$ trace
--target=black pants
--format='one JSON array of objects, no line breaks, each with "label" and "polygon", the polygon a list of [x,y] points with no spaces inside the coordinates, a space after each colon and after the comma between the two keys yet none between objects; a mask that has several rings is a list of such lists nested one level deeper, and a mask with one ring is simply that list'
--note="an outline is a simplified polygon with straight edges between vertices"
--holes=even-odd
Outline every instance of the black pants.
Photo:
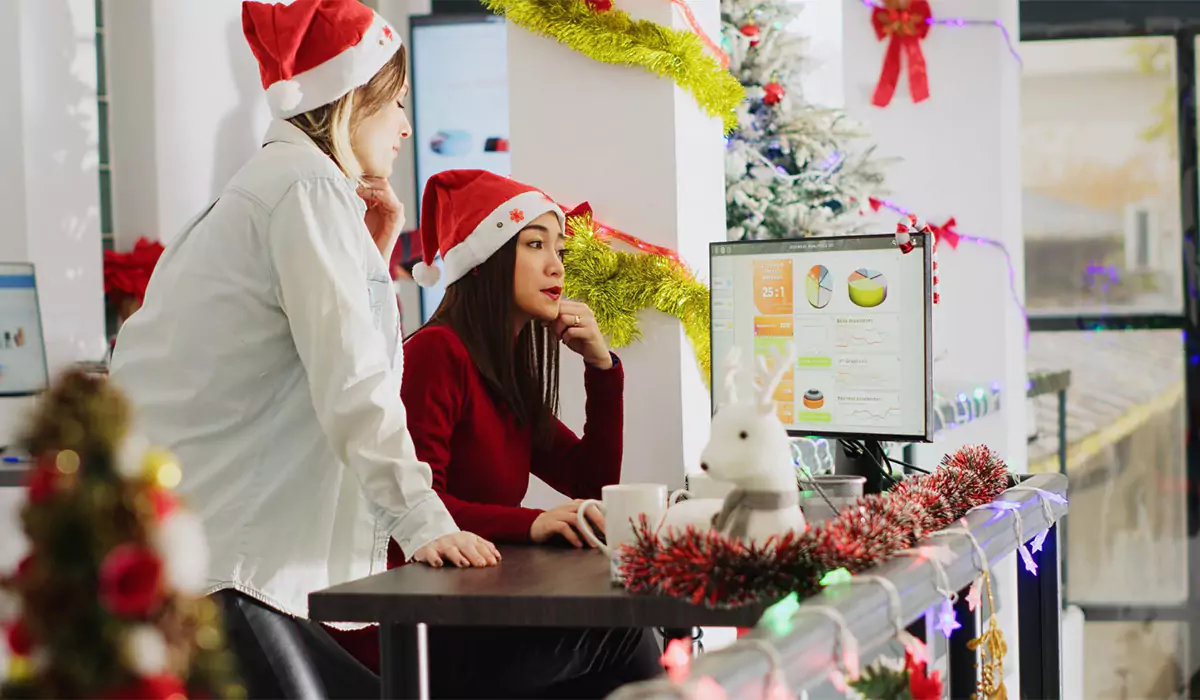
[{"label": "black pants", "polygon": [[[661,673],[659,647],[652,632],[630,629],[483,628],[430,628],[428,632],[430,691],[434,698],[511,699],[569,699],[602,698],[623,684],[653,678]],[[379,698],[380,679],[342,647],[321,624],[282,614],[238,592],[227,590],[213,594],[223,609],[230,649],[236,655],[249,698]]]}]

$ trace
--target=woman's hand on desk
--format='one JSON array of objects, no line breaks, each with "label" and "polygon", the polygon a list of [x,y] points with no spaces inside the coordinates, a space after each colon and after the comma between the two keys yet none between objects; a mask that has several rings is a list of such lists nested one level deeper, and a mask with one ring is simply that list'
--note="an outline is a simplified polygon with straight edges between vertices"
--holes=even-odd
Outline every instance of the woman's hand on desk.
[{"label": "woman's hand on desk", "polygon": [[[584,501],[580,499],[576,499],[555,507],[540,514],[533,523],[530,530],[531,539],[536,543],[545,543],[557,535],[563,537],[575,547],[580,548],[584,546],[584,541],[576,530],[576,520],[579,507]],[[598,532],[604,532],[605,523],[603,514],[596,508],[592,508],[587,511],[587,517]]]},{"label": "woman's hand on desk", "polygon": [[448,562],[460,568],[496,566],[500,561],[501,555],[493,543],[469,532],[457,532],[440,537],[420,548],[413,556],[413,560],[438,568]]}]

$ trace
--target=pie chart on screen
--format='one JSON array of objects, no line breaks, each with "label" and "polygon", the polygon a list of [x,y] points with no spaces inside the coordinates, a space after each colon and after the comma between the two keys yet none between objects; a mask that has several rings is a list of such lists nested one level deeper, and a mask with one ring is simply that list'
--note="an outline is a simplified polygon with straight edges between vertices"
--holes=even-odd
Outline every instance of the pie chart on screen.
[{"label": "pie chart on screen", "polygon": [[818,309],[825,308],[831,301],[833,290],[833,284],[828,269],[822,265],[814,265],[808,272],[806,280],[806,295],[808,303],[814,308]]},{"label": "pie chart on screen", "polygon": [[865,268],[859,268],[848,277],[849,298],[855,305],[865,308],[877,307],[884,302],[887,296],[887,282],[883,274],[877,271]]}]

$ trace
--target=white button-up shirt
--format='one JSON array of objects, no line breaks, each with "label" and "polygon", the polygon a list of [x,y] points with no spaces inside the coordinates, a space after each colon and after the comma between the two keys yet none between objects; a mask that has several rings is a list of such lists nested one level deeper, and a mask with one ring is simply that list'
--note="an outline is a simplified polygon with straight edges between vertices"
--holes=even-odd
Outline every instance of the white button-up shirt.
[{"label": "white button-up shirt", "polygon": [[307,618],[309,592],[385,570],[388,539],[393,536],[406,554],[458,528],[431,486],[431,471],[415,454],[400,395],[402,364],[399,313],[388,269],[364,224],[365,207],[352,181],[293,124],[276,120],[268,131],[264,146],[232,179],[218,199],[171,241],[154,270],[143,306],[121,327],[113,357],[111,377],[133,404],[137,429],[152,442],[173,450],[183,468],[180,496],[203,518],[211,551],[210,591],[235,587],[288,614]]}]

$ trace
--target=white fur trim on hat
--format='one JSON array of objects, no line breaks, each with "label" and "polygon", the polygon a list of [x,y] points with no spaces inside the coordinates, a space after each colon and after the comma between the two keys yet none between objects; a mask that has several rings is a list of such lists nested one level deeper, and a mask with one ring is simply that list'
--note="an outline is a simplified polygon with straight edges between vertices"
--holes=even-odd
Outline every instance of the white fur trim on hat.
[{"label": "white fur trim on hat", "polygon": [[437,284],[440,278],[441,274],[440,270],[436,267],[426,264],[423,260],[416,263],[412,271],[413,278],[420,287],[431,287]]},{"label": "white fur trim on hat", "polygon": [[287,112],[295,108],[300,102],[303,96],[299,83],[294,80],[282,80],[274,83],[267,89],[267,98],[272,111],[280,113]]},{"label": "white fur trim on hat", "polygon": [[547,212],[554,212],[565,232],[565,216],[559,207],[539,191],[528,191],[514,197],[499,206],[474,229],[465,239],[443,254],[444,267],[442,277],[446,285],[450,285],[484,262],[534,219]]},{"label": "white fur trim on hat", "polygon": [[[286,119],[333,102],[356,88],[366,84],[387,63],[403,44],[399,35],[377,12],[373,22],[357,44],[319,65],[293,76],[290,81],[277,81],[268,88],[268,100],[274,117]],[[272,93],[278,84],[293,82],[295,87],[281,87],[278,104]]]}]

